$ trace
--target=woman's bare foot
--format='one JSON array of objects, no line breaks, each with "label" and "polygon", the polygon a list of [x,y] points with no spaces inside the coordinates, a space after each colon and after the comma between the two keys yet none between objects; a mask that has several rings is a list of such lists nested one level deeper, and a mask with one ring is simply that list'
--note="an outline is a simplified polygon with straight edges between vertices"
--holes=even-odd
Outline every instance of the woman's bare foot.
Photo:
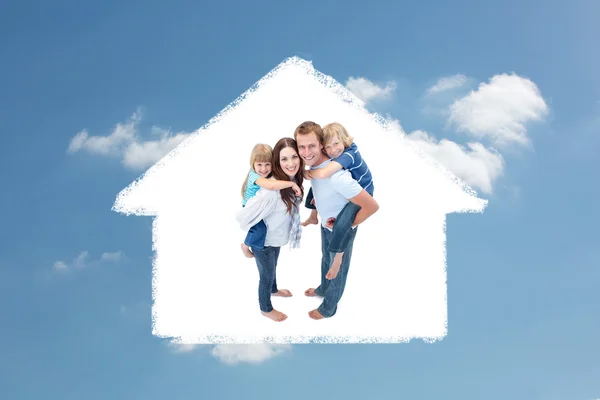
[{"label": "woman's bare foot", "polygon": [[292,295],[292,294],[289,290],[285,289],[279,289],[277,292],[272,294],[272,296],[285,297],[291,297]]},{"label": "woman's bare foot", "polygon": [[309,288],[304,292],[306,296],[311,297],[319,296],[315,291],[315,289],[313,288]]},{"label": "woman's bare foot", "polygon": [[337,253],[331,266],[329,270],[326,275],[326,279],[330,280],[335,279],[339,271],[341,264],[343,256],[343,253]]},{"label": "woman's bare foot", "polygon": [[244,255],[248,258],[253,258],[254,256],[249,247],[243,243],[241,244],[241,248],[242,250]]},{"label": "woman's bare foot", "polygon": [[261,315],[262,314],[268,318],[269,318],[276,322],[280,322],[285,320],[286,318],[287,320],[287,315],[284,314],[274,309],[270,312],[266,313],[261,311]]},{"label": "woman's bare foot", "polygon": [[308,313],[310,318],[314,319],[315,320],[319,320],[324,318],[324,316],[323,315],[319,313],[317,309],[314,309]]}]

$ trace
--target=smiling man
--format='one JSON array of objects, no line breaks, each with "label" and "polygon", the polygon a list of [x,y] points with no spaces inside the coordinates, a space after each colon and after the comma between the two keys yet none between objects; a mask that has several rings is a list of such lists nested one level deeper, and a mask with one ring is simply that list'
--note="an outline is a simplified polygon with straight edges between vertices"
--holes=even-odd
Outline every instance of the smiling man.
[{"label": "smiling man", "polygon": [[[319,296],[324,298],[320,306],[316,309],[309,312],[309,316],[316,320],[333,316],[336,312],[338,303],[343,295],[351,259],[353,245],[357,230],[357,226],[376,212],[379,207],[377,203],[370,194],[365,191],[347,170],[339,170],[328,178],[311,180],[311,184],[316,208],[321,217],[321,239],[322,245],[321,284],[316,288],[310,288],[305,291],[306,296]],[[355,217],[348,244],[343,251],[343,256],[339,271],[333,279],[326,279],[335,254],[328,251],[332,233],[330,221],[338,215],[349,201],[361,207]],[[297,142],[300,156],[311,169],[325,168],[332,160],[323,152],[323,132],[320,125],[310,121],[306,121],[299,125],[294,132],[294,138]]]}]

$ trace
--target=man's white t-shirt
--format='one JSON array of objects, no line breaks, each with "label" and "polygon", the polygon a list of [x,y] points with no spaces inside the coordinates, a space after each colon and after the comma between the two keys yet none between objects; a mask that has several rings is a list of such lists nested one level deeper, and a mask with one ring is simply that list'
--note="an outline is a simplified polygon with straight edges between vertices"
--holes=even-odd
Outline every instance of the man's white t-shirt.
[{"label": "man's white t-shirt", "polygon": [[[357,181],[353,179],[349,171],[343,169],[338,171],[328,178],[324,179],[312,179],[311,182],[316,208],[322,220],[322,226],[324,226],[329,218],[336,218],[350,199],[358,195],[363,189]],[[310,169],[324,168],[332,160],[327,160],[321,164]]]}]

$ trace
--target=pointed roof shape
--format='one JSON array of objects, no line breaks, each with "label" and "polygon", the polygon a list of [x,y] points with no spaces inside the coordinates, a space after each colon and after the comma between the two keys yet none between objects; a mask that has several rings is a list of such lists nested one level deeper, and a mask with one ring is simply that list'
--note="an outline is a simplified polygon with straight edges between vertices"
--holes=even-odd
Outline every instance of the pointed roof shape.
[{"label": "pointed roof shape", "polygon": [[[380,163],[387,159],[394,162],[417,157],[419,166],[428,172],[412,183],[414,187],[434,187],[429,191],[423,191],[434,201],[444,203],[443,209],[447,212],[482,212],[488,202],[477,197],[474,191],[440,164],[404,140],[402,133],[395,131],[389,122],[377,114],[368,112],[363,101],[334,79],[314,69],[312,63],[297,57],[292,57],[285,60],[176,148],[151,167],[139,178],[119,193],[112,210],[129,215],[157,215],[162,211],[174,211],[176,202],[181,208],[186,200],[192,203],[202,196],[199,187],[207,184],[214,191],[241,184],[240,172],[247,168],[247,159],[216,162],[216,156],[226,161],[228,148],[232,146],[247,149],[247,155],[257,141],[272,145],[281,137],[292,137],[296,126],[306,120],[312,120],[321,124],[337,121],[346,126],[357,142],[372,171],[381,166],[377,173],[391,167]],[[442,196],[435,196],[436,188],[441,185],[453,187]],[[209,183],[198,184],[198,180],[207,177],[207,171],[213,179]],[[379,147],[364,135],[378,135]],[[409,181],[413,171],[401,171]],[[381,153],[393,148],[394,152],[387,155]],[[378,182],[380,176],[374,175]]]}]

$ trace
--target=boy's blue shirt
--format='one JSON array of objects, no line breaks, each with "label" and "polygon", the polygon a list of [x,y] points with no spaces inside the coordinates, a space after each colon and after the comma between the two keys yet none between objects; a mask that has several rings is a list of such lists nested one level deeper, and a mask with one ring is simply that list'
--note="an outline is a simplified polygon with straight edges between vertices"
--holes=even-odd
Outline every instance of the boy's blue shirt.
[{"label": "boy's blue shirt", "polygon": [[372,176],[366,163],[363,159],[355,143],[352,143],[350,147],[346,148],[340,156],[331,160],[340,164],[345,169],[349,171],[354,179],[365,189],[374,183],[372,181]]}]

